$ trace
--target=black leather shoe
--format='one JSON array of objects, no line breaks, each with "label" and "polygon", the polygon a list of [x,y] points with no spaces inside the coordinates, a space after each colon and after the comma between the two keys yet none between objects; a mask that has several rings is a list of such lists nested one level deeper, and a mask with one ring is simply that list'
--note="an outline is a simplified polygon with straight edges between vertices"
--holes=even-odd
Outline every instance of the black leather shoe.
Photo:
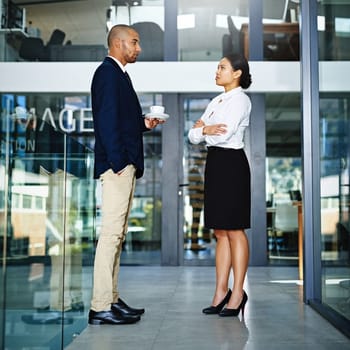
[{"label": "black leather shoe", "polygon": [[214,306],[210,306],[206,308],[205,308],[201,311],[205,314],[219,314],[224,307],[226,305],[230,298],[232,293],[231,289],[229,289],[225,297],[224,298],[218,305]]},{"label": "black leather shoe", "polygon": [[142,309],[133,308],[127,305],[123,300],[119,298],[117,303],[113,303],[112,305],[112,309],[123,316],[133,316],[142,315],[145,311],[146,310],[142,308]]},{"label": "black leather shoe", "polygon": [[89,318],[88,320],[89,324],[94,325],[110,324],[113,325],[130,324],[135,323],[140,320],[140,316],[124,316],[116,314],[113,310],[103,311],[98,312],[91,310],[90,310],[89,314]]}]

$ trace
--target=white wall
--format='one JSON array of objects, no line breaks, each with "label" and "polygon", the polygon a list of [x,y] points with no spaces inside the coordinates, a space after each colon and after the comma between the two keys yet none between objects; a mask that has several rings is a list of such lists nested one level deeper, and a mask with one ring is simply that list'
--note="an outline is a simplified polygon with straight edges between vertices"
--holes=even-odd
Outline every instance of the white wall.
[{"label": "white wall", "polygon": [[[1,62],[0,67],[0,92],[58,92],[89,93],[93,73],[100,62]],[[215,86],[215,73],[217,62],[140,62],[126,66],[132,78],[136,91],[141,93],[159,92],[157,93],[174,92],[182,93],[191,92],[221,92],[222,88]],[[253,82],[249,91],[254,92],[300,92],[300,62],[250,62],[251,71]],[[320,92],[350,92],[350,62],[320,62]]]}]

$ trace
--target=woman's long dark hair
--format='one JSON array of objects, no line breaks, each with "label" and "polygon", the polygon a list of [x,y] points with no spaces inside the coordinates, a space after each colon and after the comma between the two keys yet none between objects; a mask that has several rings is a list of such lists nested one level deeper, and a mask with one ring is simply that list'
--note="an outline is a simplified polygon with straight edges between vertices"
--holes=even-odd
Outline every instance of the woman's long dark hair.
[{"label": "woman's long dark hair", "polygon": [[241,54],[230,54],[223,57],[230,61],[229,62],[234,70],[241,70],[242,74],[240,78],[240,86],[244,89],[246,89],[251,85],[252,81],[248,62],[245,57]]}]

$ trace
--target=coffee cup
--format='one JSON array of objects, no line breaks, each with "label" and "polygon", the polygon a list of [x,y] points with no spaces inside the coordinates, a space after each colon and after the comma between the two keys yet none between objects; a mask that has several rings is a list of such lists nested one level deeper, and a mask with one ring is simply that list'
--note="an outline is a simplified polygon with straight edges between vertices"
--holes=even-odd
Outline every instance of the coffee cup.
[{"label": "coffee cup", "polygon": [[155,105],[153,106],[151,106],[150,109],[150,114],[156,114],[156,115],[160,114],[164,114],[165,108],[163,106],[159,106]]}]

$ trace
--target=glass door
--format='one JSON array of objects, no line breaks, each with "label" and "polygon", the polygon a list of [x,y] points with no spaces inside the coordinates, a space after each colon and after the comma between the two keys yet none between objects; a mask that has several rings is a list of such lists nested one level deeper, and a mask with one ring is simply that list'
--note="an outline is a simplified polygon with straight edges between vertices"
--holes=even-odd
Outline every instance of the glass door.
[{"label": "glass door", "polygon": [[211,98],[210,96],[206,97],[187,97],[183,96],[182,102],[184,121],[183,148],[183,182],[181,188],[183,211],[183,242],[184,252],[183,256],[185,265],[203,265],[201,264],[210,265],[214,264],[215,254],[215,239],[211,230],[207,229],[204,225],[203,215],[204,195],[204,172],[207,149],[204,143],[196,145],[190,143],[187,136],[195,121],[200,118]]},{"label": "glass door", "polygon": [[282,265],[295,266],[302,263],[302,256],[300,247],[303,238],[300,233],[302,229],[299,213],[302,202],[301,135],[300,95],[293,93],[265,94],[266,118],[266,208],[268,262],[272,265]]},{"label": "glass door", "polygon": [[350,321],[350,253],[349,234],[350,230],[349,217],[350,208],[349,191],[349,142],[350,124],[349,95],[321,95],[320,102],[320,130],[321,160],[321,177],[320,181],[321,195],[321,230],[320,234],[322,270],[322,302],[341,315],[346,319]]}]

